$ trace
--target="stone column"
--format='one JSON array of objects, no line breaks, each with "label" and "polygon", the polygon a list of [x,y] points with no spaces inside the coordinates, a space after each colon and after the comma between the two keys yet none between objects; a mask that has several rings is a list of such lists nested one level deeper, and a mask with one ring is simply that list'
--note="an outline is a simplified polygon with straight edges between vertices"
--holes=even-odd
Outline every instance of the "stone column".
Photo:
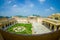
[{"label": "stone column", "polygon": [[45,27],[46,26],[46,22],[44,22]]},{"label": "stone column", "polygon": [[50,28],[50,26],[48,22],[47,25],[48,23],[48,28]]},{"label": "stone column", "polygon": [[55,24],[54,26],[54,31],[56,31],[57,30],[57,26]]},{"label": "stone column", "polygon": [[59,25],[59,29],[60,31],[60,27]]},{"label": "stone column", "polygon": [[50,24],[50,31],[52,28],[52,24]]}]

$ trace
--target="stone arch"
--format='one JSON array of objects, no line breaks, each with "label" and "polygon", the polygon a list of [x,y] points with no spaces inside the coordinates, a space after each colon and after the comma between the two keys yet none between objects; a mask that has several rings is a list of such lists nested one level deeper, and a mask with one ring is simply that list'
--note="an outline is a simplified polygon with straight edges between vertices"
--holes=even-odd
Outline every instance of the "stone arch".
[{"label": "stone arch", "polygon": [[58,20],[58,17],[55,17],[56,20]]},{"label": "stone arch", "polygon": [[51,29],[54,30],[54,26],[53,24]]},{"label": "stone arch", "polygon": [[5,28],[3,23],[2,25],[2,29],[4,29]]},{"label": "stone arch", "polygon": [[48,27],[50,28],[50,23],[48,23]]},{"label": "stone arch", "polygon": [[11,26],[11,21],[10,24]]},{"label": "stone arch", "polygon": [[44,25],[44,21],[42,21],[43,26]]},{"label": "stone arch", "polygon": [[57,26],[57,29],[58,31],[60,26]]}]

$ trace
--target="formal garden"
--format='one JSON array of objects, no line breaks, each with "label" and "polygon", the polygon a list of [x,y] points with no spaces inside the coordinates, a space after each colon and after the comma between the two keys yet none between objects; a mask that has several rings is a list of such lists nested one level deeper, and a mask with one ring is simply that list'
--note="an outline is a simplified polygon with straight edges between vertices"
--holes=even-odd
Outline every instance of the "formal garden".
[{"label": "formal garden", "polygon": [[32,34],[32,24],[26,24],[22,23],[18,23],[8,28],[7,31],[12,33],[21,34]]}]

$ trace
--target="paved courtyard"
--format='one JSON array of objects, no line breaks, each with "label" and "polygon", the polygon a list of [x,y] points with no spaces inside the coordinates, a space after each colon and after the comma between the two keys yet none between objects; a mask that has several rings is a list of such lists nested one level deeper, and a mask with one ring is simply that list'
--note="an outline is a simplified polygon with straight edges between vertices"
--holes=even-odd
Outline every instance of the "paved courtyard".
[{"label": "paved courtyard", "polygon": [[52,32],[50,30],[40,23],[34,22],[32,24],[33,28],[32,29],[32,34],[42,34]]}]

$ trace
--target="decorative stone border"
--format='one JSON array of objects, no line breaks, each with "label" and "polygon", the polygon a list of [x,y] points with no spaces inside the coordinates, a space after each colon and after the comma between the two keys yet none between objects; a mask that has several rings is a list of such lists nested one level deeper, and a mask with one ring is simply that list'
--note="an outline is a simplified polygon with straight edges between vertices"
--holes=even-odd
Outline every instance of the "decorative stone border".
[{"label": "decorative stone border", "polygon": [[17,32],[21,32],[25,30],[26,28],[22,26],[18,26],[18,27],[13,28],[13,31]]}]

